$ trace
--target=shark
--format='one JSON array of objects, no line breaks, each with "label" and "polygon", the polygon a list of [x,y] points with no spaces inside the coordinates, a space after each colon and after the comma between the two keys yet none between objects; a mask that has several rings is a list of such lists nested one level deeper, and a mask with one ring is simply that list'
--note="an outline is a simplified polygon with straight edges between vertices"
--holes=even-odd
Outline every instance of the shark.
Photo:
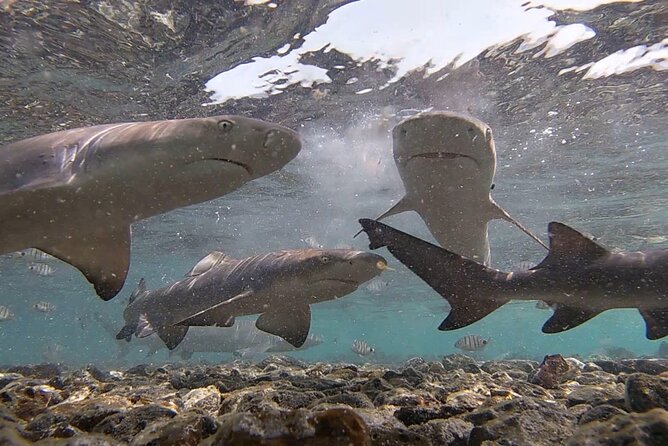
[{"label": "shark", "polygon": [[34,137],[0,146],[0,255],[35,247],[78,268],[102,299],[109,300],[117,294],[124,284],[129,269],[132,223],[182,207],[215,199],[237,189],[249,181],[279,170],[301,151],[301,139],[297,133],[280,125],[241,116],[212,116],[214,117],[111,124],[71,129]]},{"label": "shark", "polygon": [[[170,356],[177,355],[182,359],[187,360],[191,358],[194,353],[231,353],[237,356],[243,357],[247,355],[258,353],[271,353],[288,352],[307,349],[322,344],[323,340],[321,336],[309,334],[301,347],[297,348],[293,346],[280,337],[266,333],[257,329],[254,319],[240,319],[231,327],[191,327],[183,340],[174,350],[170,350]],[[146,343],[147,356],[151,356],[166,346],[155,334],[138,340]]]},{"label": "shark", "polygon": [[418,114],[404,120],[393,128],[393,157],[405,190],[405,195],[388,210],[379,216],[377,220],[408,211],[414,211],[418,213],[435,239],[441,246],[473,260],[490,265],[490,248],[488,238],[488,221],[495,219],[503,219],[513,224],[547,249],[542,241],[494,201],[491,195],[496,168],[496,148],[491,128],[483,122],[467,115],[446,111],[432,111]]},{"label": "shark", "polygon": [[454,330],[473,324],[512,300],[542,300],[552,308],[553,314],[542,327],[542,333],[559,333],[579,326],[606,310],[621,308],[636,308],[646,324],[646,337],[652,341],[668,335],[668,248],[634,252],[613,252],[574,229],[560,222],[548,223],[549,252],[541,262],[528,270],[509,272],[499,271],[371,219],[360,219],[360,223],[369,237],[371,249],[385,247],[403,264],[449,302],[452,310],[438,328],[443,331]]},{"label": "shark", "polygon": [[115,338],[130,340],[133,334],[140,338],[156,333],[170,350],[174,350],[186,335],[189,326],[208,326],[231,327],[235,322],[235,317],[259,314],[255,324],[259,330],[281,337],[296,348],[303,345],[310,329],[311,315],[310,305],[343,297],[355,291],[361,284],[374,278],[387,268],[387,261],[377,254],[346,249],[298,249],[266,253],[239,260],[228,256],[220,251],[213,251],[198,262],[184,278],[165,287],[149,291],[143,278],[131,296],[124,312],[125,325]]}]

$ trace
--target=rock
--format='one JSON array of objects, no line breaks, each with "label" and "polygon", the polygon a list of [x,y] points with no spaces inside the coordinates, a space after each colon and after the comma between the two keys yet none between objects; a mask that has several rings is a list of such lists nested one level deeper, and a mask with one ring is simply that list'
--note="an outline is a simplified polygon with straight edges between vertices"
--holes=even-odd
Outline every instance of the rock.
[{"label": "rock", "polygon": [[40,440],[49,437],[64,438],[76,435],[76,430],[69,425],[67,418],[64,416],[47,412],[38,415],[29,422],[26,427],[26,431],[31,432],[30,439],[34,441]]},{"label": "rock", "polygon": [[291,367],[299,369],[303,369],[307,368],[307,364],[300,360],[289,356],[277,355],[270,355],[265,358],[257,364],[257,367],[262,370],[271,364],[279,366],[279,368]]},{"label": "rock", "polygon": [[606,404],[603,404],[592,408],[586,411],[581,415],[579,419],[578,424],[582,425],[585,424],[598,421],[605,421],[617,415],[622,415],[627,413],[625,411],[614,406]]},{"label": "rock", "polygon": [[637,412],[644,412],[654,408],[659,408],[668,409],[668,378],[664,378],[640,373],[636,373],[629,376],[626,381],[625,396],[626,405],[630,411]]},{"label": "rock", "polygon": [[619,361],[605,360],[598,360],[594,362],[606,372],[616,374],[625,373],[629,374],[639,372],[653,375],[657,375],[668,370],[668,360],[664,359],[656,359],[652,360],[646,359],[635,359],[631,360],[623,360]]},{"label": "rock", "polygon": [[668,412],[662,409],[653,409],[647,412],[617,415],[605,421],[596,421],[582,425],[574,434],[567,444],[569,446],[609,446],[613,445],[662,446],[668,444]]},{"label": "rock", "polygon": [[[563,405],[529,398],[517,398],[494,406],[481,408],[464,416],[464,420],[471,422],[476,426],[470,432],[468,446],[479,446],[488,441],[503,440],[504,444],[529,444],[538,446],[545,445],[563,444],[570,437],[575,424],[576,417],[563,410]],[[541,435],[536,435],[539,431]]]},{"label": "rock", "polygon": [[539,367],[535,374],[530,377],[530,382],[541,386],[548,389],[556,388],[562,382],[563,382],[572,374],[573,368],[561,355],[558,354],[554,355],[547,355]]},{"label": "rock", "polygon": [[[297,444],[306,446],[325,445],[336,445],[366,446],[371,444],[368,428],[363,419],[351,409],[341,408],[333,408],[321,412],[311,413],[307,410],[301,409],[286,412],[270,411],[262,411],[254,413],[230,413],[219,418],[221,425],[216,434],[203,442],[202,445],[214,445],[223,444],[232,446],[275,445],[284,445]],[[265,439],[271,439],[269,444]]]},{"label": "rock", "polygon": [[192,410],[211,415],[217,415],[221,406],[221,394],[215,386],[207,386],[209,387],[194,389],[190,391],[182,398],[185,411],[186,410]]},{"label": "rock", "polygon": [[30,377],[42,379],[50,379],[59,376],[63,373],[64,369],[61,365],[48,363],[44,364],[10,367],[7,371],[10,373],[17,373],[26,377]]},{"label": "rock", "polygon": [[379,407],[387,405],[415,407],[418,406],[425,406],[434,404],[438,401],[426,391],[413,390],[409,390],[401,388],[396,388],[389,391],[378,394],[373,401],[374,407]]},{"label": "rock", "polygon": [[33,442],[26,440],[20,433],[19,427],[17,424],[4,420],[0,419],[0,445],[5,446],[25,446],[34,444]]},{"label": "rock", "polygon": [[362,384],[360,391],[366,394],[370,399],[374,400],[379,393],[384,392],[391,391],[393,388],[389,383],[381,378],[374,378]]},{"label": "rock", "polygon": [[8,384],[23,378],[23,375],[22,375],[18,373],[0,373],[0,391]]},{"label": "rock", "polygon": [[84,431],[88,432],[92,431],[94,427],[107,417],[119,413],[120,409],[96,403],[87,403],[78,409],[69,419],[69,423],[73,426]]},{"label": "rock", "polygon": [[345,404],[353,408],[373,409],[374,407],[373,403],[368,396],[360,392],[346,392],[330,396],[322,399],[316,400],[311,407],[315,406],[317,404],[327,403],[330,404]]},{"label": "rock", "polygon": [[443,420],[441,419],[432,420],[425,423],[412,426],[411,430],[427,438],[434,445],[467,446],[469,435],[473,427],[472,423],[456,418]]},{"label": "rock", "polygon": [[122,412],[106,417],[100,423],[94,427],[93,432],[106,434],[122,441],[130,442],[134,436],[145,428],[152,422],[165,418],[172,418],[176,415],[175,411],[156,405],[147,405],[132,409],[124,413]]},{"label": "rock", "polygon": [[490,374],[493,374],[497,372],[505,372],[512,376],[512,373],[516,373],[518,371],[523,372],[527,374],[535,371],[538,366],[538,364],[533,361],[525,360],[497,360],[495,361],[486,361],[479,367],[484,371]]},{"label": "rock", "polygon": [[212,435],[217,431],[218,425],[215,419],[206,415],[189,415],[185,416],[177,416],[170,420],[163,420],[152,423],[143,430],[131,441],[130,446],[194,446],[199,444],[204,439]]},{"label": "rock", "polygon": [[576,388],[568,394],[566,404],[569,406],[573,406],[579,404],[589,404],[592,406],[596,406],[602,404],[611,404],[617,406],[623,406],[624,402],[624,392],[622,388],[617,388],[616,385],[610,385],[606,386],[581,386]]},{"label": "rock", "polygon": [[465,355],[459,354],[452,354],[444,357],[441,362],[445,370],[445,371],[462,370],[469,373],[481,373],[481,368],[477,364],[475,360]]},{"label": "rock", "polygon": [[46,411],[48,407],[58,404],[63,400],[60,391],[48,385],[40,384],[30,385],[30,381],[17,380],[5,386],[0,393],[0,401],[7,407],[11,409],[16,416],[24,420],[29,421],[34,417]]},{"label": "rock", "polygon": [[465,413],[451,406],[443,405],[437,408],[429,407],[403,407],[394,412],[394,416],[405,425],[409,426],[426,423],[432,420],[449,418],[453,416]]},{"label": "rock", "polygon": [[148,377],[152,376],[156,369],[152,366],[147,364],[141,364],[128,369],[125,373],[128,375],[134,375],[139,376]]}]

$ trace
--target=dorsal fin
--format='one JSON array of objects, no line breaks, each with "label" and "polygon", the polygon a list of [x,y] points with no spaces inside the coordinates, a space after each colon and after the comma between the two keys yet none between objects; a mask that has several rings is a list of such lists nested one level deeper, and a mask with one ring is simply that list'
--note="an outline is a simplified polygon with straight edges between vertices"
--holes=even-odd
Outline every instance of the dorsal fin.
[{"label": "dorsal fin", "polygon": [[138,296],[146,292],[147,288],[146,283],[144,278],[141,278],[137,287],[132,293],[130,297],[129,298],[128,304],[132,304],[136,299]]},{"label": "dorsal fin", "polygon": [[213,251],[200,260],[185,276],[197,276],[202,274],[219,265],[227,260],[234,260],[227,256],[221,251]]},{"label": "dorsal fin", "polygon": [[609,251],[605,248],[576,230],[562,223],[556,222],[550,222],[548,226],[549,244],[549,253],[540,264],[531,269],[537,269],[558,264],[573,263],[587,263],[592,262],[601,257],[609,254]]}]

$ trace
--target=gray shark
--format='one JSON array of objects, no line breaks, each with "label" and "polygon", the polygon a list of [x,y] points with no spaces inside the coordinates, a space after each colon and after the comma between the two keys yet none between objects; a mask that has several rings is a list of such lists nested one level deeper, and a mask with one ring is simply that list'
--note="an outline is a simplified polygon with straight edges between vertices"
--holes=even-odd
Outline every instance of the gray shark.
[{"label": "gray shark", "polygon": [[405,196],[376,220],[380,220],[389,216],[412,210],[417,212],[440,245],[461,255],[488,265],[490,261],[490,251],[488,239],[488,221],[495,219],[503,219],[512,223],[546,248],[543,242],[512,217],[491,198],[491,191],[496,168],[496,151],[491,129],[488,125],[470,116],[444,111],[436,111],[419,114],[404,120],[393,128],[393,156],[405,189]]},{"label": "gray shark", "polygon": [[384,258],[372,253],[349,250],[301,249],[266,253],[241,260],[233,259],[218,251],[214,251],[198,262],[185,278],[170,285],[153,291],[148,291],[142,278],[123,314],[126,324],[117,335],[117,339],[130,339],[133,334],[144,337],[156,332],[170,349],[174,349],[184,338],[189,326],[233,326],[237,316],[260,314],[256,322],[257,329],[279,336],[297,348],[304,344],[309,331],[311,316],[310,305],[342,297],[356,290],[359,285],[379,275],[388,266]]},{"label": "gray shark", "polygon": [[543,333],[558,333],[578,326],[606,310],[618,308],[637,308],[646,323],[646,338],[654,340],[668,335],[668,249],[633,252],[612,252],[575,230],[561,223],[551,222],[548,227],[550,249],[544,260],[529,270],[514,272],[504,272],[493,269],[373,220],[361,218],[360,223],[370,239],[370,249],[376,249],[384,246],[399,260],[448,301],[452,309],[438,330],[453,330],[467,326],[481,319],[511,300],[543,300],[554,310],[553,316],[542,326]]},{"label": "gray shark", "polygon": [[[246,319],[236,320],[233,327],[191,327],[183,340],[175,349],[170,351],[170,356],[176,355],[185,360],[190,359],[194,353],[232,353],[239,356],[257,353],[269,353],[288,352],[307,349],[322,344],[323,340],[320,336],[309,334],[301,347],[296,348],[278,336],[268,334],[256,328],[254,320]],[[158,336],[152,335],[138,340],[146,343],[147,355],[154,354],[166,346]]]},{"label": "gray shark", "polygon": [[235,190],[247,182],[278,170],[297,155],[301,148],[300,138],[294,131],[275,124],[237,116],[217,116],[204,118],[112,124],[73,129],[34,137],[0,147],[0,255],[32,247],[42,250],[78,268],[94,286],[98,295],[106,301],[115,296],[124,284],[130,261],[131,223],[181,207],[214,199]]}]

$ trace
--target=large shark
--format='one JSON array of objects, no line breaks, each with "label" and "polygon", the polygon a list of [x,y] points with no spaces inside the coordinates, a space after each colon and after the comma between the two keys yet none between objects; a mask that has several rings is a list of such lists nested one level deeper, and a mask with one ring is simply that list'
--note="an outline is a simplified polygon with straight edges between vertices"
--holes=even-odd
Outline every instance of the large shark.
[{"label": "large shark", "polygon": [[214,199],[235,190],[247,182],[278,170],[297,155],[302,146],[298,133],[281,126],[255,119],[236,116],[216,116],[204,118],[112,124],[73,129],[34,137],[0,147],[0,255],[32,247],[42,250],[78,268],[94,286],[98,295],[106,301],[115,296],[124,284],[130,261],[131,223],[181,207]]},{"label": "large shark", "polygon": [[511,300],[543,300],[555,311],[542,328],[543,333],[558,333],[578,326],[606,310],[618,308],[637,308],[646,323],[646,338],[654,340],[668,335],[668,249],[633,252],[612,252],[570,227],[558,222],[549,222],[548,229],[550,249],[544,260],[529,270],[514,272],[504,272],[493,269],[373,220],[361,218],[360,223],[370,239],[370,249],[385,247],[400,261],[448,301],[452,309],[440,326],[440,330],[454,330],[474,323]]},{"label": "large shark", "polygon": [[495,219],[503,219],[511,222],[547,249],[542,241],[511,216],[492,199],[491,191],[496,168],[496,151],[491,129],[488,125],[477,119],[457,113],[442,111],[433,111],[419,114],[404,120],[393,128],[393,156],[405,190],[405,196],[377,219],[412,210],[417,212],[440,245],[463,256],[486,264],[490,263],[490,249],[488,239],[488,221]]},{"label": "large shark", "polygon": [[[176,355],[185,360],[190,359],[194,353],[232,353],[239,356],[244,356],[248,354],[287,352],[306,349],[322,344],[323,340],[320,336],[309,334],[302,346],[297,348],[277,336],[266,333],[258,329],[255,325],[255,321],[250,319],[242,319],[236,321],[233,327],[191,327],[183,340],[175,349],[170,351],[170,356]],[[166,347],[158,336],[153,335],[138,340],[144,343],[149,356]]]},{"label": "large shark", "polygon": [[170,285],[156,290],[148,291],[142,279],[123,314],[126,324],[117,335],[117,339],[131,339],[133,333],[142,338],[156,332],[170,349],[174,349],[184,338],[189,326],[232,326],[237,316],[261,314],[255,323],[258,329],[281,337],[294,346],[299,347],[305,342],[310,328],[311,313],[309,305],[342,297],[356,290],[359,285],[379,275],[388,266],[384,258],[372,253],[349,250],[301,249],[266,253],[241,260],[233,259],[218,251],[214,251],[198,262],[185,278]]}]

